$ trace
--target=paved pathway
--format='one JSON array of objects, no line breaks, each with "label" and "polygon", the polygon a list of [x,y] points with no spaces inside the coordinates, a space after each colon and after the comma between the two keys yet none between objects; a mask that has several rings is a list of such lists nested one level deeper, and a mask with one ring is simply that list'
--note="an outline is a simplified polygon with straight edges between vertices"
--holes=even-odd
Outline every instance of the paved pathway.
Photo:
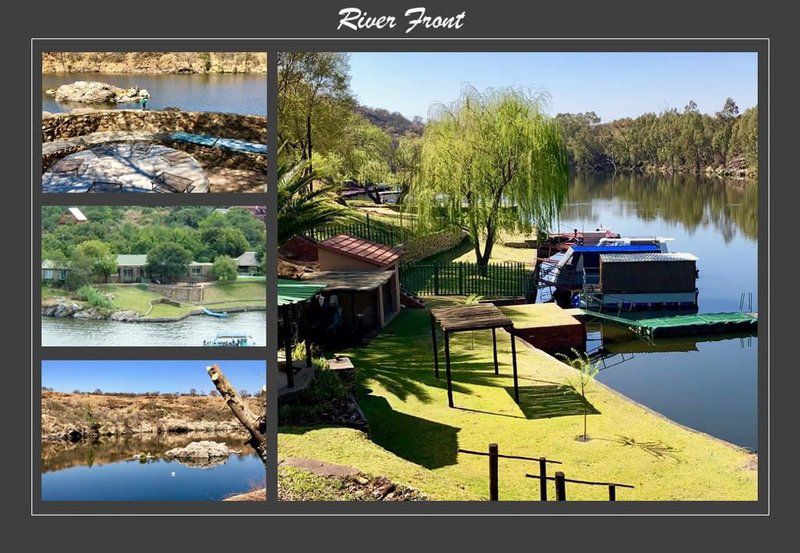
[{"label": "paved pathway", "polygon": [[150,142],[122,142],[103,144],[66,156],[53,164],[43,176],[42,187],[45,193],[112,192],[171,192],[184,193],[193,192],[201,193],[209,191],[209,181],[203,168],[198,161],[185,152]]}]

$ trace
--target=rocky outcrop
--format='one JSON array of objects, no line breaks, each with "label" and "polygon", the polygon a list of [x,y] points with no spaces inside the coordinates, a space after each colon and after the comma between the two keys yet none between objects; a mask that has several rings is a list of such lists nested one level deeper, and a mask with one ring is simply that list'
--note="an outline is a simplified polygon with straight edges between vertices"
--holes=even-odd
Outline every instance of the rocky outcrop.
[{"label": "rocky outcrop", "polygon": [[42,72],[46,74],[51,73],[111,73],[134,74],[215,74],[224,73],[247,74],[265,74],[267,54],[263,52],[45,52],[42,56]]},{"label": "rocky outcrop", "polygon": [[82,310],[82,307],[76,303],[63,301],[55,303],[56,304],[43,305],[41,311],[42,316],[58,318],[66,318],[73,317]]},{"label": "rocky outcrop", "polygon": [[106,83],[94,81],[77,81],[70,84],[65,84],[53,89],[46,90],[47,94],[53,96],[56,102],[66,104],[110,105],[124,103],[137,103],[150,96],[146,90],[138,87],[133,87],[125,89]]},{"label": "rocky outcrop", "polygon": [[197,460],[226,458],[233,454],[238,454],[238,452],[229,448],[225,443],[204,440],[191,443],[184,447],[174,448],[165,452],[164,459],[190,460]]},{"label": "rocky outcrop", "polygon": [[115,131],[161,133],[183,132],[236,139],[263,144],[267,143],[267,119],[261,116],[208,112],[191,112],[176,110],[132,110],[128,109],[110,110],[80,109],[65,113],[52,114],[42,117],[42,139],[45,143],[53,141],[85,136],[94,133]]}]

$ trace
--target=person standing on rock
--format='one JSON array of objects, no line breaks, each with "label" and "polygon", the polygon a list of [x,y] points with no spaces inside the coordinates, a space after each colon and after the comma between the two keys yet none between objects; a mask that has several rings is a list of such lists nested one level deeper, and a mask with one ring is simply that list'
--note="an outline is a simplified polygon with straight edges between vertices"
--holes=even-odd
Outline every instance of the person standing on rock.
[{"label": "person standing on rock", "polygon": [[142,110],[146,110],[146,106],[149,98],[149,94],[148,96],[146,93],[142,95],[140,100],[142,105]]}]

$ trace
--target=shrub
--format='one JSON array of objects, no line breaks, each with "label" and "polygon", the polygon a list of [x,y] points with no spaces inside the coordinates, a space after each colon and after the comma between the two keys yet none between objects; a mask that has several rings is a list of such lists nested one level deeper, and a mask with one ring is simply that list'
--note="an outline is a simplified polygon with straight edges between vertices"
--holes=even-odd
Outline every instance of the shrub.
[{"label": "shrub", "polygon": [[110,309],[113,305],[112,301],[92,286],[84,285],[77,290],[76,294],[79,299],[87,302],[90,307],[105,309]]},{"label": "shrub", "polygon": [[238,275],[237,270],[237,264],[235,259],[227,256],[217,256],[213,263],[212,273],[217,280],[221,282],[228,282],[235,281]]}]

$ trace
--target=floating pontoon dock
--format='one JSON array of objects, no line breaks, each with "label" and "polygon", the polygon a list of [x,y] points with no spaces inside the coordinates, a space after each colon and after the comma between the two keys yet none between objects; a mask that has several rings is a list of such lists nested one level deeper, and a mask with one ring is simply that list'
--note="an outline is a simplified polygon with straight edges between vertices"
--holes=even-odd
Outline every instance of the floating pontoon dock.
[{"label": "floating pontoon dock", "polygon": [[638,319],[621,317],[595,311],[581,310],[581,314],[604,321],[625,326],[642,337],[651,338],[697,334],[730,333],[756,330],[758,318],[757,313],[738,312],[694,314],[690,315],[678,315],[654,318],[642,318]]}]

